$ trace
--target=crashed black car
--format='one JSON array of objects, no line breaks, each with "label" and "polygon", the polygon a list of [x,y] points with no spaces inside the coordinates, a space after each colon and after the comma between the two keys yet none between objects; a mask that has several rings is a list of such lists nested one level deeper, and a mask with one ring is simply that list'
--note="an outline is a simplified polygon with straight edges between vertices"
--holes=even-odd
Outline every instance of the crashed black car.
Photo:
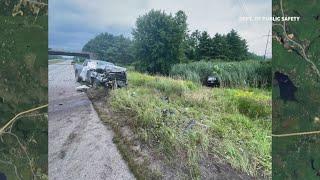
[{"label": "crashed black car", "polygon": [[107,88],[112,88],[123,87],[127,86],[127,75],[126,68],[121,67],[117,66],[112,63],[100,60],[98,60],[86,59],[82,65],[78,64],[74,64],[75,74],[76,80],[79,82],[86,82],[94,86],[95,87],[99,86],[103,86]]},{"label": "crashed black car", "polygon": [[206,86],[211,87],[220,87],[220,82],[218,77],[214,76],[209,76],[207,77]]}]

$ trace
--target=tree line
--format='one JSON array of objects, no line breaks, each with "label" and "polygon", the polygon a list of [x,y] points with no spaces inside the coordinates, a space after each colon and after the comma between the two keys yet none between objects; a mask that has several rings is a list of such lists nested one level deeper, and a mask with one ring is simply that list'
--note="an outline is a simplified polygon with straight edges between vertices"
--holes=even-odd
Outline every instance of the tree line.
[{"label": "tree line", "polygon": [[152,10],[147,13],[137,18],[135,27],[132,32],[132,39],[128,38],[121,35],[117,36],[109,33],[102,33],[97,36],[84,45],[82,50],[88,52],[92,52],[96,54],[98,58],[104,60],[123,65],[134,65],[137,70],[154,74],[158,73],[163,74],[168,74],[171,68],[174,64],[191,62],[205,60],[241,61],[252,57],[256,58],[258,56],[248,52],[248,46],[246,40],[241,37],[233,28],[228,34],[220,34],[218,33],[211,37],[208,32],[196,30],[190,33],[187,23],[187,16],[182,10],[174,14],[168,14],[163,11],[157,10]]},{"label": "tree line", "polygon": [[185,43],[186,43],[185,53],[188,59],[196,60],[209,59],[220,59],[228,61],[239,61],[247,59],[248,55],[248,48],[246,40],[241,38],[237,32],[233,28],[230,32],[224,35],[217,33],[212,37],[205,31],[201,32],[197,30],[193,32],[189,35],[187,34]]},{"label": "tree line", "polygon": [[122,64],[130,64],[134,61],[134,57],[133,44],[132,40],[123,36],[124,35],[117,36],[107,33],[102,33],[98,35],[93,39],[89,40],[84,46],[82,50],[82,51],[87,52],[94,52],[98,59],[104,60],[115,63]]}]

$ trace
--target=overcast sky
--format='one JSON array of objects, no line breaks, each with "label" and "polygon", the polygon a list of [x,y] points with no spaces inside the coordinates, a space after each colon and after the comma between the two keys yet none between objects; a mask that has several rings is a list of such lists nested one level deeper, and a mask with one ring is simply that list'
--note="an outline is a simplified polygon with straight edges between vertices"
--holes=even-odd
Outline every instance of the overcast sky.
[{"label": "overcast sky", "polygon": [[[248,22],[240,21],[240,16],[271,16],[271,0],[177,0],[78,0],[51,0],[49,3],[49,47],[54,49],[77,50],[81,50],[85,43],[100,33],[106,32],[118,35],[122,34],[131,38],[131,32],[134,27],[137,17],[146,13],[152,9],[163,10],[168,13],[174,13],[182,9],[188,17],[187,21],[189,30],[193,31],[197,29],[201,31],[207,30],[209,34],[221,33],[224,34],[229,32],[232,28],[238,31],[240,35],[248,41],[249,51],[254,52],[260,55],[264,54],[267,38],[268,31],[271,30],[271,22]],[[271,56],[271,45],[269,41],[269,47],[266,55]]]}]

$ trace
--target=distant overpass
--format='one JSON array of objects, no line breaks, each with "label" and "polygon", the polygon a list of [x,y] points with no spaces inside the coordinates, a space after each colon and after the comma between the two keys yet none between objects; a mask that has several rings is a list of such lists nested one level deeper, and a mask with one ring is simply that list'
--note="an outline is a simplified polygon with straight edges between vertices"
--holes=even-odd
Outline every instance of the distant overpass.
[{"label": "distant overpass", "polygon": [[83,57],[89,59],[94,59],[96,57],[94,53],[88,52],[83,52],[71,51],[59,50],[49,49],[48,51],[48,55],[57,55],[68,56],[72,56]]}]

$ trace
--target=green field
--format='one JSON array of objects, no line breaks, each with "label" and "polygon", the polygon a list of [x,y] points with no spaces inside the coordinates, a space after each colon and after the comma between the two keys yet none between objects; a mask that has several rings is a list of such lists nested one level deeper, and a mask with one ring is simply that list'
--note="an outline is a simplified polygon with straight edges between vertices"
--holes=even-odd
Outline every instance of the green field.
[{"label": "green field", "polygon": [[[32,11],[27,9],[32,7],[27,2],[26,6],[21,6],[21,10],[26,16],[13,16],[16,10],[12,10],[13,6],[19,2],[12,1],[8,2],[0,2],[2,8],[0,18],[0,27],[1,31],[0,36],[0,103],[0,128],[18,113],[42,105],[47,104],[47,68],[48,64],[47,55],[47,33],[48,29],[47,24],[47,17],[44,13],[43,7],[40,7],[37,19],[36,15],[32,15]],[[13,125],[4,133],[0,134],[0,172],[4,173],[9,180],[14,179],[47,179],[48,165],[47,167],[48,149],[47,110],[45,109],[40,111],[24,115],[17,119]],[[37,6],[32,6],[35,10]]]},{"label": "green field", "polygon": [[[273,71],[279,71],[289,76],[291,80],[297,88],[295,95],[297,101],[289,101],[285,103],[280,97],[279,92],[279,88],[276,84],[273,89],[273,134],[279,134],[320,130],[320,122],[316,119],[320,117],[320,96],[319,92],[320,86],[320,78],[315,70],[320,68],[319,54],[320,36],[320,22],[318,18],[320,10],[319,0],[312,0],[304,2],[295,0],[291,1],[283,0],[283,8],[285,16],[301,16],[300,22],[286,22],[286,35],[293,34],[292,40],[297,43],[294,43],[287,38],[281,26],[273,24],[273,33],[275,37],[273,41]],[[272,170],[273,174],[273,179],[320,179],[320,156],[319,152],[320,146],[320,139],[319,134],[315,135],[304,135],[292,137],[274,137],[272,143],[273,166]],[[279,0],[273,1],[273,16],[282,16],[280,2]],[[282,24],[282,22],[277,22],[277,24]],[[299,48],[299,44],[304,48]],[[312,63],[308,62],[309,59]]]},{"label": "green field", "polygon": [[[134,133],[134,141],[139,141],[144,148],[155,158],[167,167],[167,170],[160,168],[153,168],[152,161],[143,155],[145,166],[138,163],[135,155],[128,152],[131,146],[129,141],[121,148],[135,174],[141,178],[167,177],[169,171],[176,171],[176,177],[183,178],[190,177],[194,179],[205,178],[207,172],[212,176],[215,172],[211,168],[216,165],[225,168],[230,164],[236,174],[248,174],[253,177],[266,178],[271,176],[271,95],[270,91],[249,88],[245,89],[209,88],[203,87],[199,84],[190,81],[176,80],[167,77],[151,76],[134,72],[128,74],[129,88],[119,89],[111,91],[108,103],[114,113],[123,116],[113,119],[105,119],[104,108],[98,108],[99,116],[114,126],[115,132],[121,133],[124,126]],[[230,173],[225,169],[223,173]]]}]

